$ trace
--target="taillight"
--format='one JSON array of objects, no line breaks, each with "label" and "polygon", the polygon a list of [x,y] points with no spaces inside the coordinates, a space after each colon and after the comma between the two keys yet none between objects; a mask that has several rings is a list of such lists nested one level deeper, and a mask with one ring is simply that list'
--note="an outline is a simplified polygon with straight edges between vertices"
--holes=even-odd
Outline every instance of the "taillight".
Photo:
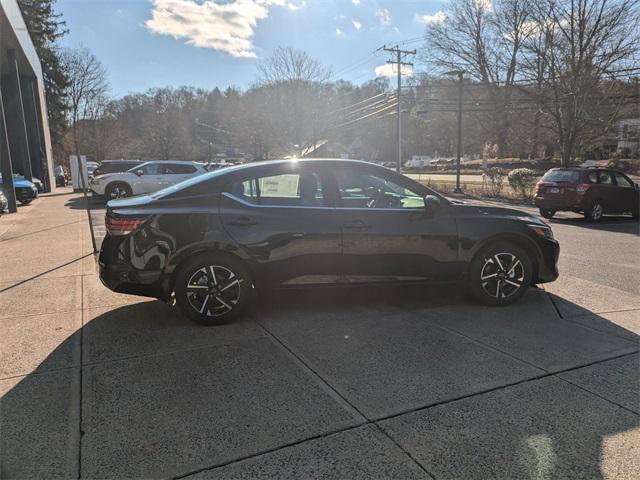
[{"label": "taillight", "polygon": [[131,233],[142,225],[147,218],[134,218],[130,217],[116,218],[108,216],[105,219],[105,226],[108,233],[112,235],[125,235]]},{"label": "taillight", "polygon": [[542,181],[538,181],[536,184],[535,188],[535,192],[536,194],[540,193],[543,182]]},{"label": "taillight", "polygon": [[589,184],[580,184],[576,186],[576,193],[579,195],[584,195],[591,185]]}]

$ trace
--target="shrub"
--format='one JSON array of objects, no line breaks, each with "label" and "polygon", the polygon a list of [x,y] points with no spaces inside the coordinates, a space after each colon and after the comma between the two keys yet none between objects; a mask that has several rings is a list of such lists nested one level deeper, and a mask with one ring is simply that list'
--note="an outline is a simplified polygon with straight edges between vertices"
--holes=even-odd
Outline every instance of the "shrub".
[{"label": "shrub", "polygon": [[500,196],[504,185],[505,172],[501,168],[497,167],[490,167],[485,172],[487,177],[489,178],[491,195],[494,196]]},{"label": "shrub", "polygon": [[524,199],[532,197],[534,187],[536,185],[538,174],[534,171],[527,168],[520,168],[511,171],[508,175],[508,181],[513,190],[521,195]]}]

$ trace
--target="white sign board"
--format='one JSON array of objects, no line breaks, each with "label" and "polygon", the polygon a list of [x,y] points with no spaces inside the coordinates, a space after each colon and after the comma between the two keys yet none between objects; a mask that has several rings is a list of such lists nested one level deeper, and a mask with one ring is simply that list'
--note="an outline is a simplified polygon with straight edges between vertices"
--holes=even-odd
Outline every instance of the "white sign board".
[{"label": "white sign board", "polygon": [[261,197],[294,198],[299,196],[299,174],[286,174],[270,177],[264,177],[259,180],[260,193]]}]

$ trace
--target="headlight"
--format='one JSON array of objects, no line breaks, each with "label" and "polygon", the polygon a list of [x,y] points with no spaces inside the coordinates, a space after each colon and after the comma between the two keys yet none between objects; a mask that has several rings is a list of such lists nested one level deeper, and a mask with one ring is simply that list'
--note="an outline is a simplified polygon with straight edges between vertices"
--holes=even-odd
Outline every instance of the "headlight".
[{"label": "headlight", "polygon": [[549,239],[553,239],[553,233],[550,227],[534,224],[529,224],[528,227],[535,233],[545,238]]}]

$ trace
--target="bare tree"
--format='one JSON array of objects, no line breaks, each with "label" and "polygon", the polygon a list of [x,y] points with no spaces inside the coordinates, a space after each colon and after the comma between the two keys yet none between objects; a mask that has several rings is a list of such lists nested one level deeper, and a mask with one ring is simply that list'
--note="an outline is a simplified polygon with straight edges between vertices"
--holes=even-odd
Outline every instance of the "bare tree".
[{"label": "bare tree", "polygon": [[491,132],[501,151],[505,151],[509,122],[509,106],[518,76],[518,59],[523,43],[529,32],[528,24],[530,20],[531,0],[499,0],[493,3],[488,0],[453,0],[442,22],[434,22],[427,26],[425,52],[422,56],[425,61],[441,73],[451,70],[463,70],[475,81],[483,86],[491,112],[490,117]]},{"label": "bare tree", "polygon": [[271,56],[261,61],[258,65],[258,83],[261,85],[270,85],[283,83],[300,82],[324,82],[328,80],[331,75],[330,69],[326,68],[317,60],[312,58],[308,53],[288,47],[279,46],[272,52]]},{"label": "bare tree", "polygon": [[[87,48],[82,48],[66,50],[63,54],[63,64],[69,80],[67,92],[70,105],[70,110],[74,148],[80,170],[81,153],[79,145],[79,122],[89,117],[97,102],[106,95],[108,88],[105,69],[101,63]],[[90,212],[86,195],[86,189],[84,172],[78,171],[84,193],[94,252],[97,250]]]},{"label": "bare tree", "polygon": [[106,71],[104,67],[94,54],[84,47],[74,49],[64,50],[63,61],[69,80],[67,91],[69,103],[69,109],[75,152],[80,159],[79,136],[79,122],[83,120],[91,120],[99,104],[106,96],[108,89],[108,84],[106,78]]},{"label": "bare tree", "polygon": [[541,86],[536,93],[541,111],[549,117],[560,146],[563,164],[568,164],[580,148],[614,128],[621,107],[627,100],[624,85],[616,79],[638,69],[636,57],[640,49],[638,0],[544,0],[537,6],[532,30],[535,34],[527,44],[524,69]]}]

